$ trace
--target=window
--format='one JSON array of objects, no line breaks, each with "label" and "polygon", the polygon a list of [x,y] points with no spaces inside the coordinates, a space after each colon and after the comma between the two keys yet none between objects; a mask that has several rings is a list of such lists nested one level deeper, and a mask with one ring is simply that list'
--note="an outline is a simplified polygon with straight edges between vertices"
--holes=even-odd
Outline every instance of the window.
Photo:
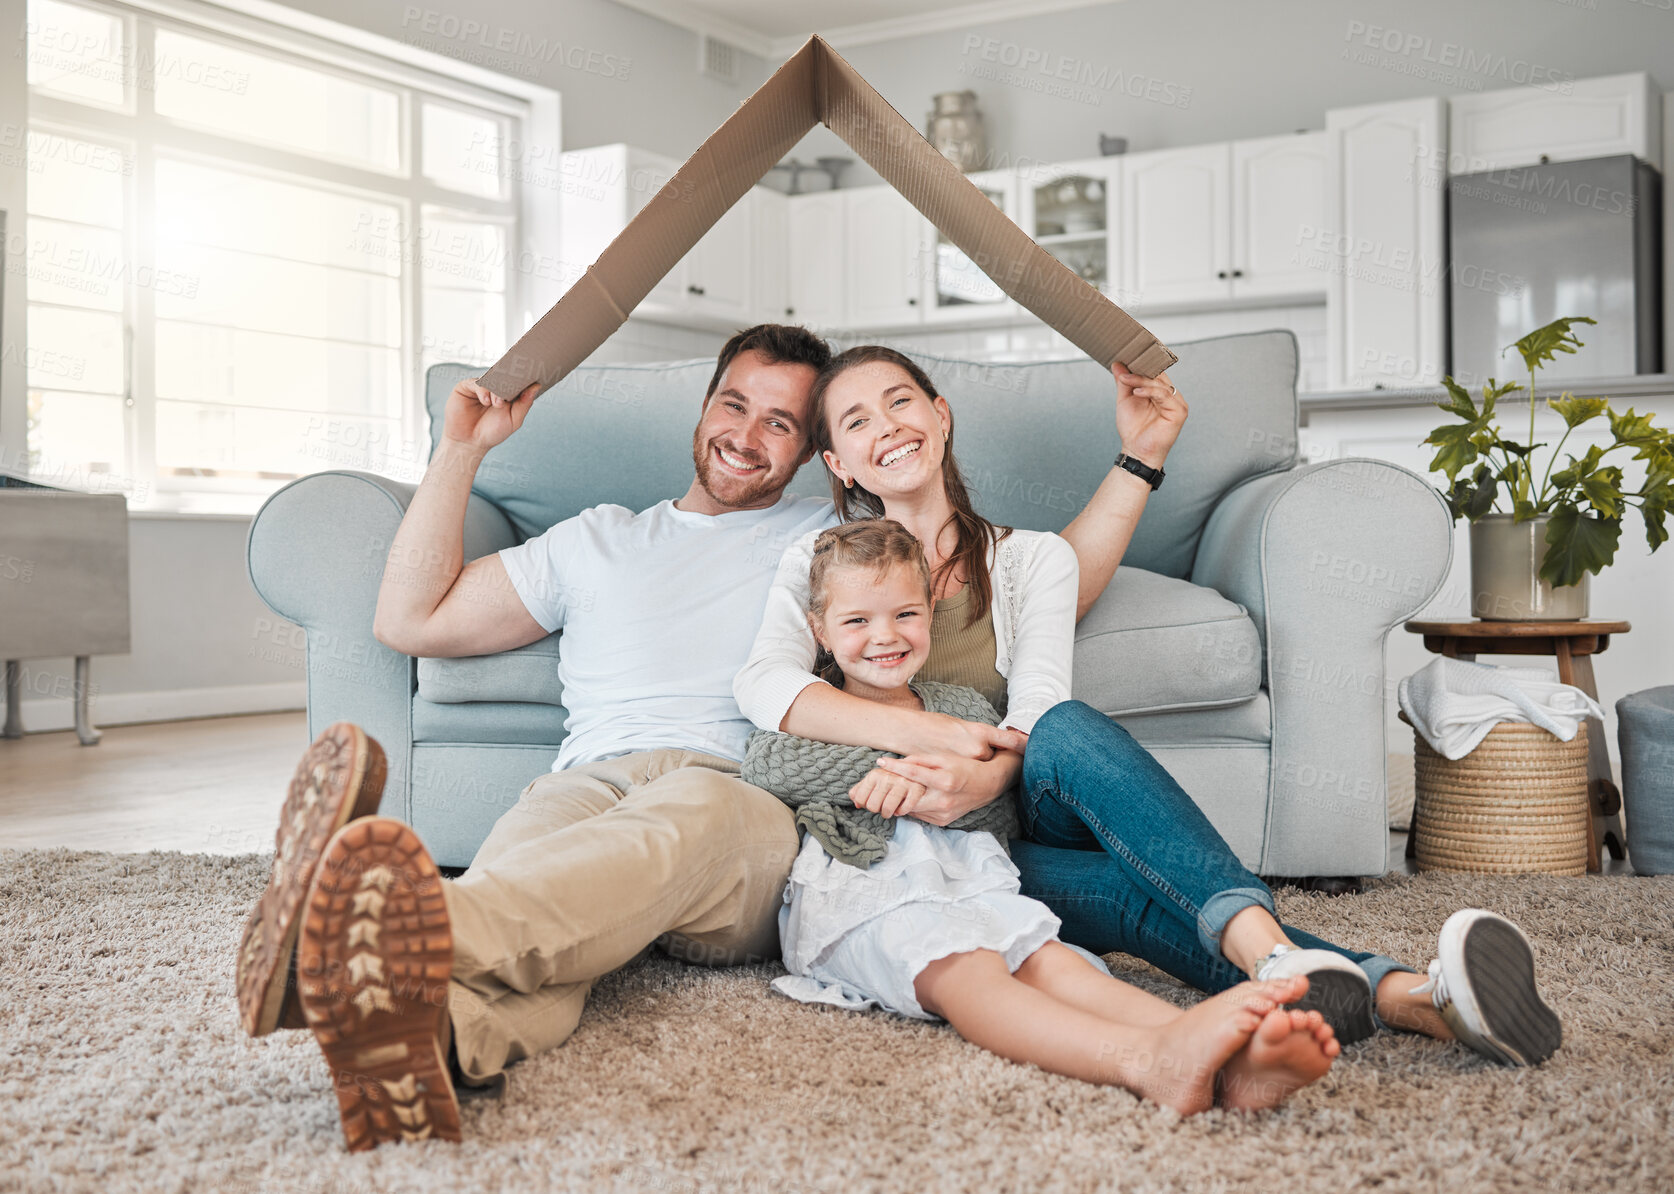
[{"label": "window", "polygon": [[25,228],[27,439],[31,471],[125,491],[135,507],[249,511],[284,480],[323,468],[346,467],[416,478],[428,456],[421,370],[442,359],[491,364],[541,300],[516,269],[530,199],[500,150],[529,136],[531,99],[482,86],[495,80],[469,67],[441,74],[244,18],[218,20],[212,28],[149,7],[29,0],[25,39],[29,96]]}]

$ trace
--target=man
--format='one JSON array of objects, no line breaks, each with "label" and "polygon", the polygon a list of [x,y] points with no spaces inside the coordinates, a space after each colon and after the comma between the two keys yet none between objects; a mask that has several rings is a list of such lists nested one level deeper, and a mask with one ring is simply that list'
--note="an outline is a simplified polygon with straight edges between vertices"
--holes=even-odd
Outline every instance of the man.
[{"label": "man", "polygon": [[[636,514],[618,506],[593,507],[519,546],[464,564],[463,531],[469,488],[484,455],[522,425],[536,387],[510,402],[464,380],[448,398],[442,437],[391,546],[372,627],[380,642],[409,655],[433,657],[497,654],[564,629],[559,668],[570,716],[558,759],[499,820],[460,879],[443,881],[411,827],[374,815],[384,776],[381,752],[356,726],[331,726],[305,757],[285,803],[273,873],[240,945],[238,987],[243,1024],[255,1036],[283,1027],[311,1027],[331,1067],[350,1149],[401,1139],[460,1138],[455,1086],[498,1088],[508,1064],[561,1043],[574,1031],[592,983],[661,941],[678,956],[715,965],[776,957],[780,895],[799,844],[792,815],[774,796],[737,778],[750,725],[732,698],[733,677],[749,655],[778,559],[759,544],[784,544],[837,521],[829,501],[785,498],[783,489],[812,454],[806,423],[810,387],[831,356],[827,344],[802,328],[761,324],[737,334],[721,349],[693,437],[694,477],[685,495]],[[916,814],[941,823],[996,797],[1016,776],[1020,735],[947,717],[926,728],[920,752],[960,765],[957,785],[927,793]],[[1141,506],[1119,520],[1124,544]]]}]

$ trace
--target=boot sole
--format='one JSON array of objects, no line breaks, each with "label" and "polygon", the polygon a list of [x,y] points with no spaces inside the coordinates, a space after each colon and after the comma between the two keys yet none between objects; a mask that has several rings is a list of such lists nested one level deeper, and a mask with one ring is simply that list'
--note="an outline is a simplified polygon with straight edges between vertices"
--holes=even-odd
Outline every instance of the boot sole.
[{"label": "boot sole", "polygon": [[1339,1043],[1346,1047],[1374,1035],[1376,1027],[1367,979],[1341,971],[1317,970],[1308,973],[1309,989],[1301,999],[1287,1006],[1304,1011],[1317,1010],[1332,1028]]},{"label": "boot sole", "polygon": [[1496,918],[1485,918],[1468,925],[1460,952],[1481,1024],[1471,1035],[1484,1053],[1509,1066],[1537,1065],[1549,1058],[1563,1043],[1560,1017],[1539,997],[1532,949],[1518,929]]},{"label": "boot sole", "polygon": [[309,893],[298,944],[297,971],[301,1008],[331,1071],[348,1150],[363,1151],[391,1141],[461,1140],[459,1105],[438,1040],[451,975],[453,950],[450,921],[438,870],[416,833],[405,823],[371,816],[346,825],[331,838]]},{"label": "boot sole", "polygon": [[325,729],[305,753],[289,785],[276,833],[274,862],[267,885],[245,924],[237,956],[236,989],[241,1025],[256,1038],[273,1032],[284,1019],[296,1020],[283,1014],[296,1003],[289,981],[300,913],[320,858],[330,838],[344,824],[377,811],[387,774],[387,761],[380,745],[357,726],[341,721]]}]

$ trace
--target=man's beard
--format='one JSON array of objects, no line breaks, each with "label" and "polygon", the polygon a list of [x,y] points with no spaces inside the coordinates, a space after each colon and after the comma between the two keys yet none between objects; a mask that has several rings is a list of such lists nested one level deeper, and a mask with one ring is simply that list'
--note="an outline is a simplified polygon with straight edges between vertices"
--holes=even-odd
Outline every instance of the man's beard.
[{"label": "man's beard", "polygon": [[[693,442],[693,457],[698,483],[715,502],[722,505],[741,507],[754,505],[764,497],[782,489],[786,483],[775,477],[770,464],[759,473],[748,479],[733,477],[719,472],[711,455],[717,440],[701,442],[695,431]],[[729,450],[729,454],[757,463],[749,457]],[[717,484],[729,487],[729,492],[723,492],[717,488]]]}]

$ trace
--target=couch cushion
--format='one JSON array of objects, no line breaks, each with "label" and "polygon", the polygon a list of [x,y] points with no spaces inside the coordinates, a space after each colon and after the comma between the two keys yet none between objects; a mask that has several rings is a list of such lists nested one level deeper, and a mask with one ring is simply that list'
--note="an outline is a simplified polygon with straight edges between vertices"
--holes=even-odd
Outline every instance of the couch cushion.
[{"label": "couch cushion", "polygon": [[1110,716],[1233,705],[1249,701],[1261,690],[1262,650],[1258,632],[1244,608],[1211,589],[1124,565],[1096,604],[1077,625],[1071,694]]},{"label": "couch cushion", "polygon": [[1119,722],[1141,744],[1148,748],[1213,746],[1217,747],[1270,746],[1272,738],[1272,710],[1268,693],[1260,692],[1251,700],[1232,705],[1120,716]]},{"label": "couch cushion", "polygon": [[415,743],[515,744],[550,747],[554,756],[565,735],[566,709],[548,704],[493,701],[439,704],[421,699],[414,699],[412,713],[412,733]]},{"label": "couch cushion", "polygon": [[[619,504],[637,511],[684,492],[692,479],[691,439],[715,362],[711,359],[646,365],[618,364],[579,367],[535,402],[519,430],[484,456],[472,488],[501,509],[525,539],[596,504]],[[482,367],[438,363],[427,371],[426,394],[433,444],[440,441],[441,421],[448,395],[461,378],[480,376]]]},{"label": "couch cushion", "polygon": [[[1087,502],[1109,472],[1120,447],[1115,427],[1115,385],[1108,370],[1088,358],[1010,363],[961,361],[913,353],[948,399],[953,413],[956,454],[977,510],[997,523],[1060,532]],[[1207,517],[1225,493],[1244,479],[1295,464],[1297,442],[1296,341],[1289,331],[1269,331],[1170,345],[1181,357],[1169,376],[1191,407],[1189,422],[1168,458],[1166,483],[1152,496],[1124,558],[1132,565],[1175,577],[1188,576]],[[801,484],[813,469],[805,467],[797,480]]]},{"label": "couch cushion", "polygon": [[[692,480],[691,438],[714,362],[703,360],[672,363],[581,365],[535,403],[518,433],[487,454],[472,488],[502,509],[525,538],[594,504],[617,503],[636,511],[683,492]],[[1120,445],[1114,428],[1115,386],[1107,370],[1086,357],[1020,363],[956,360],[913,352],[953,407],[957,457],[978,511],[1000,524],[1057,532],[1076,516],[1109,472]],[[1293,466],[1297,448],[1296,345],[1293,333],[1277,330],[1171,345],[1182,358],[1169,375],[1192,406],[1187,428],[1169,456],[1167,483],[1153,496],[1125,557],[1129,563],[1171,576],[1188,576],[1207,516],[1228,489],[1251,476]],[[481,374],[481,367],[439,363],[427,373],[426,398],[435,443],[448,394],[460,378]],[[789,488],[796,495],[828,494],[825,468],[815,460],[802,467]]]},{"label": "couch cushion", "polygon": [[553,634],[531,644],[495,655],[454,658],[421,658],[416,662],[419,699],[440,704],[472,702],[527,702],[562,706],[563,689],[558,674],[558,647],[561,634]]}]

